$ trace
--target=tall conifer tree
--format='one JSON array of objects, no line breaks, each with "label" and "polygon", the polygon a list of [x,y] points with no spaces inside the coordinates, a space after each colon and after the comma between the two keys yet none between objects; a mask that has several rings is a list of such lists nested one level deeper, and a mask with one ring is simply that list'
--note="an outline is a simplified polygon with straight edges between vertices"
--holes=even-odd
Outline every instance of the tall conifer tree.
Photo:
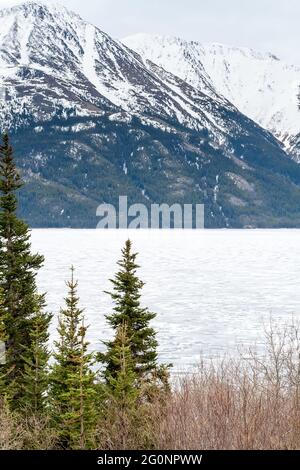
[{"label": "tall conifer tree", "polygon": [[72,267],[71,280],[67,282],[68,290],[68,295],[65,300],[66,306],[60,313],[58,330],[59,338],[55,343],[56,351],[54,357],[56,361],[52,369],[50,391],[50,405],[52,409],[53,423],[59,434],[61,446],[66,449],[80,449],[89,448],[92,444],[92,435],[96,419],[95,396],[94,374],[91,370],[92,354],[87,353],[86,328],[83,323],[83,311],[78,307],[79,299],[77,295],[77,283],[74,279],[74,270]]},{"label": "tall conifer tree", "polygon": [[[41,317],[44,306],[44,296],[38,293],[36,283],[36,276],[44,261],[43,257],[38,254],[31,254],[30,231],[28,225],[17,216],[18,203],[17,195],[22,185],[19,173],[16,167],[8,135],[4,134],[0,151],[0,288],[2,292],[2,305],[0,309],[1,320],[5,328],[6,364],[4,370],[7,391],[10,395],[12,407],[17,408],[25,404],[30,405],[32,396],[27,394],[27,388],[25,384],[25,377],[28,373],[35,360],[32,348],[33,334],[37,317]],[[43,335],[46,340],[50,316],[45,316],[43,326],[44,330]],[[46,367],[46,356],[39,365],[40,370]]]},{"label": "tall conifer tree", "polygon": [[[139,405],[140,391],[137,387],[137,382],[136,375],[134,371],[135,366],[131,349],[131,340],[128,336],[126,323],[124,322],[117,330],[113,346],[108,352],[110,362],[114,365],[114,369],[112,373],[107,372],[106,377],[106,381],[102,389],[101,404],[100,408],[102,416],[102,421],[99,430],[99,434],[103,436],[102,439],[109,441],[116,439],[116,443],[119,449],[126,449],[133,437],[139,433],[138,425],[141,412]],[[110,429],[108,435],[106,429]]]},{"label": "tall conifer tree", "polygon": [[137,275],[137,270],[139,266],[136,261],[137,254],[132,252],[132,243],[128,239],[122,252],[122,258],[118,263],[120,269],[111,281],[113,285],[113,290],[109,293],[114,303],[114,308],[112,313],[106,316],[108,322],[115,332],[115,339],[104,343],[107,348],[107,352],[98,354],[98,360],[104,364],[103,374],[107,384],[111,383],[113,379],[118,380],[121,372],[120,364],[115,360],[116,354],[116,348],[119,342],[120,328],[126,324],[126,333],[129,340],[128,346],[131,354],[132,369],[136,377],[136,386],[138,387],[144,382],[152,382],[157,379],[161,379],[166,372],[166,368],[157,366],[157,345],[156,334],[153,328],[150,327],[150,321],[154,319],[156,315],[147,309],[141,306],[141,291],[144,285]]}]

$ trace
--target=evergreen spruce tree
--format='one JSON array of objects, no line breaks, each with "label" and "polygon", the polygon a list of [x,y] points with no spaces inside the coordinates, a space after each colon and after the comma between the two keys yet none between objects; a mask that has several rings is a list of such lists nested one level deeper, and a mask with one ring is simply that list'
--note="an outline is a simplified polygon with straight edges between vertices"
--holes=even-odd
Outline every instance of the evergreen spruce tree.
[{"label": "evergreen spruce tree", "polygon": [[3,303],[2,291],[0,289],[0,404],[1,402],[1,397],[5,397],[5,392],[6,386],[5,382],[4,367],[6,358],[5,357],[5,347],[6,335],[5,330],[4,311],[3,313],[1,309],[2,309]]},{"label": "evergreen spruce tree", "polygon": [[[5,343],[6,339],[5,320],[5,316],[4,318],[5,313],[3,309],[3,294],[1,289],[0,291],[0,366],[5,364]],[[1,370],[0,368],[0,372],[1,374]]]},{"label": "evergreen spruce tree", "polygon": [[[32,394],[27,395],[26,376],[34,372],[28,371],[35,362],[34,353],[32,349],[36,317],[40,316],[44,306],[44,296],[37,293],[36,276],[44,260],[42,256],[31,253],[30,232],[28,225],[17,216],[18,203],[17,194],[22,186],[21,180],[14,161],[13,151],[6,133],[0,148],[0,288],[2,292],[2,305],[0,309],[0,321],[5,329],[6,361],[4,372],[6,383],[6,390],[10,397],[11,407],[18,408],[26,404],[31,405]],[[47,338],[47,330],[50,318],[45,316],[43,326],[44,330],[43,337]],[[38,365],[41,371],[45,366],[44,357]],[[42,387],[39,384],[40,392]]]},{"label": "evergreen spruce tree", "polygon": [[[124,412],[128,411],[133,408],[138,397],[138,394],[136,386],[136,374],[134,371],[135,366],[131,349],[131,340],[127,334],[127,325],[125,322],[117,329],[116,337],[113,343],[113,347],[108,352],[109,360],[114,367],[113,372],[107,374],[108,396],[114,401],[118,408]],[[114,374],[117,369],[118,373]]]},{"label": "evergreen spruce tree", "polygon": [[102,422],[98,434],[103,436],[105,441],[111,442],[120,449],[127,449],[132,439],[139,431],[137,427],[140,410],[139,402],[140,392],[136,385],[137,384],[136,375],[134,371],[134,362],[131,349],[131,341],[127,334],[127,326],[125,321],[117,330],[113,346],[109,351],[110,360],[115,368],[113,374],[107,373],[106,382],[103,387],[104,392],[101,397],[101,408]]},{"label": "evergreen spruce tree", "polygon": [[150,321],[154,319],[156,314],[152,313],[146,308],[140,307],[141,291],[144,285],[137,275],[138,264],[136,262],[137,254],[132,252],[132,243],[128,239],[122,252],[122,258],[118,263],[120,269],[111,281],[113,285],[113,290],[109,293],[115,305],[112,314],[106,316],[109,325],[115,330],[116,334],[115,339],[104,343],[107,348],[107,352],[98,354],[98,360],[105,366],[103,372],[106,383],[109,384],[114,380],[120,380],[121,369],[119,363],[115,360],[116,354],[116,348],[119,341],[118,336],[123,325],[126,325],[127,336],[130,340],[127,346],[130,350],[131,354],[131,366],[136,377],[136,385],[138,388],[144,383],[151,383],[163,380],[167,372],[167,368],[158,366],[157,361],[157,345],[156,334],[153,328],[149,326]]},{"label": "evergreen spruce tree", "polygon": [[24,355],[25,368],[24,373],[24,396],[27,401],[24,401],[23,408],[28,408],[28,402],[29,404],[29,411],[34,413],[36,415],[44,412],[46,407],[46,392],[48,388],[49,380],[49,373],[47,365],[50,359],[50,355],[47,347],[47,343],[49,338],[48,327],[53,316],[40,311],[33,316],[30,334],[31,342],[29,346],[28,354]]},{"label": "evergreen spruce tree", "polygon": [[74,279],[74,269],[72,268],[71,280],[67,283],[68,289],[68,295],[65,300],[66,306],[60,313],[58,330],[59,340],[55,342],[56,350],[54,357],[56,361],[52,369],[50,391],[50,405],[52,410],[53,424],[58,432],[61,447],[68,449],[88,449],[92,444],[92,436],[96,419],[95,398],[94,374],[91,370],[92,354],[87,353],[86,328],[83,323],[83,311],[78,307],[79,301],[77,294],[77,283]]}]

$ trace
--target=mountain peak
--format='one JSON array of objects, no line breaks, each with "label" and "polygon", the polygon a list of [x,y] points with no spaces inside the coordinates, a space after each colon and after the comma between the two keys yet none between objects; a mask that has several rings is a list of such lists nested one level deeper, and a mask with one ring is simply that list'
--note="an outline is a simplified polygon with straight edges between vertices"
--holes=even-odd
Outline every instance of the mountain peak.
[{"label": "mountain peak", "polygon": [[0,10],[0,17],[21,13],[26,18],[32,15],[42,20],[47,16],[56,15],[60,16],[62,15],[74,17],[81,19],[79,15],[58,2],[44,1],[46,2],[40,0],[36,1],[30,1],[21,3]]}]

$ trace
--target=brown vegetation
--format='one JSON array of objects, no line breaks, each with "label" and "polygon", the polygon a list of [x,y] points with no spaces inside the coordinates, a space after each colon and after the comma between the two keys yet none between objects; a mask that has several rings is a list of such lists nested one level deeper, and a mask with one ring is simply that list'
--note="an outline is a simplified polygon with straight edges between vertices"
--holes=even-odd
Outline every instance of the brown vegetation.
[{"label": "brown vegetation", "polygon": [[[266,334],[267,344],[267,352],[264,357],[251,351],[240,355],[239,358],[208,363],[203,361],[196,373],[179,378],[168,396],[158,398],[150,404],[142,404],[138,415],[116,410],[104,423],[100,418],[95,437],[95,447],[99,449],[183,449],[300,449],[300,330],[294,325],[278,334],[272,326]],[[3,404],[0,413],[0,449],[10,449],[35,448],[48,449],[55,448],[55,435],[46,422],[39,419],[25,419],[9,413]]]}]

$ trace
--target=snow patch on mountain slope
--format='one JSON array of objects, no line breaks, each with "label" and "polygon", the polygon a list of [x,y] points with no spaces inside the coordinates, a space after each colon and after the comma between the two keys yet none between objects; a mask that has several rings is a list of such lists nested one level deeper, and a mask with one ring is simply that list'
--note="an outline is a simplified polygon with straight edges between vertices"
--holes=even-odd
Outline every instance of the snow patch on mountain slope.
[{"label": "snow patch on mountain slope", "polygon": [[20,64],[25,66],[29,64],[30,62],[29,52],[28,48],[28,44],[32,29],[32,23],[29,19],[25,19],[27,20],[18,23],[18,28],[22,28],[19,34],[20,40]]},{"label": "snow patch on mountain slope", "polygon": [[100,86],[100,85],[96,71],[95,66],[95,53],[96,55],[95,46],[95,26],[88,24],[86,25],[85,40],[85,48],[82,60],[83,73],[87,78],[95,87],[97,90]]}]

